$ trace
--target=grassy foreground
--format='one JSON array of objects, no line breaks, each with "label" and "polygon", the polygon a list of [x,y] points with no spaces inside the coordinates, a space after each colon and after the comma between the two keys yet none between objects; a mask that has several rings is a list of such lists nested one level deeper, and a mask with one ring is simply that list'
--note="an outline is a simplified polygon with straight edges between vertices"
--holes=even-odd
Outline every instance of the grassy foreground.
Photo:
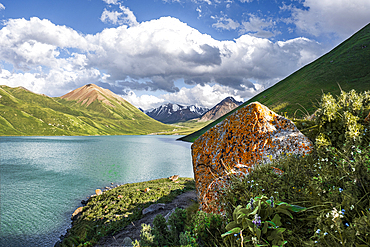
[{"label": "grassy foreground", "polygon": [[[189,190],[195,190],[194,180],[190,178],[179,178],[177,184],[166,178],[137,183],[126,184],[104,192],[103,195],[91,197],[86,206],[83,207],[82,215],[78,219],[73,222],[72,227],[68,232],[67,236],[63,240],[60,246],[91,246],[97,243],[101,237],[113,234],[132,222],[142,218],[142,210],[154,203],[166,203],[172,201],[176,196]],[[144,191],[149,188],[147,192]]]}]

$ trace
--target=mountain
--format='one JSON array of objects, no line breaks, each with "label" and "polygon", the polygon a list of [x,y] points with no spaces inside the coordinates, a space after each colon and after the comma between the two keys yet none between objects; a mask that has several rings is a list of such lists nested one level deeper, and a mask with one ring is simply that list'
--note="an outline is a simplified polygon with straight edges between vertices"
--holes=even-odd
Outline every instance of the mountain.
[{"label": "mountain", "polygon": [[344,91],[349,91],[354,88],[357,92],[365,91],[370,89],[370,23],[326,54],[300,69],[278,83],[255,96],[241,105],[237,108],[198,131],[179,139],[180,140],[192,142],[209,129],[224,119],[238,109],[252,102],[258,101],[276,112],[280,114],[285,114],[290,117],[303,117],[314,113],[315,108],[314,104],[321,99],[322,93],[330,93],[337,96],[340,92],[340,88]]},{"label": "mountain", "polygon": [[204,114],[201,117],[199,121],[208,121],[215,120],[229,112],[237,107],[243,103],[243,102],[236,101],[233,97],[227,97],[219,103]]},{"label": "mountain", "polygon": [[135,134],[147,134],[157,132],[173,131],[173,126],[168,126],[152,119],[125,100],[117,95],[106,89],[101,88],[93,84],[88,84],[69,93],[59,98],[36,94],[24,88],[20,87],[13,88],[6,86],[0,86],[0,135],[112,135]]},{"label": "mountain", "polygon": [[154,119],[159,121],[163,123],[171,123],[182,122],[199,117],[209,110],[207,109],[209,108],[205,108],[192,105],[190,106],[184,106],[177,104],[168,103],[163,105],[159,107],[145,112],[146,114]]}]

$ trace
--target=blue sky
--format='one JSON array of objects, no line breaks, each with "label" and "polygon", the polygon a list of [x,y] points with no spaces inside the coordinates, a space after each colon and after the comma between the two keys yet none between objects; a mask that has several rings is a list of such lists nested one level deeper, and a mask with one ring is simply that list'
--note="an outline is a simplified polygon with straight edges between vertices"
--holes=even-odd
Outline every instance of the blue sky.
[{"label": "blue sky", "polygon": [[370,22],[370,1],[365,0],[198,0],[4,0],[0,0],[0,85],[23,86],[34,92],[57,97],[88,83],[93,83],[117,93],[139,108],[148,109],[167,102],[211,107],[227,96],[232,96],[239,100],[246,100],[277,82],[331,49]]}]

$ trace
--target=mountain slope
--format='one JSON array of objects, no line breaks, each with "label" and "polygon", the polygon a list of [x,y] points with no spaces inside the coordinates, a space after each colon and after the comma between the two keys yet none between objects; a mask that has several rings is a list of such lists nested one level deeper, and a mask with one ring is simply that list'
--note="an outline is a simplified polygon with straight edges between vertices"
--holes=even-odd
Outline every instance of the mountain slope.
[{"label": "mountain slope", "polygon": [[301,117],[313,113],[315,108],[314,103],[321,98],[322,92],[326,93],[330,92],[333,95],[338,95],[340,92],[339,84],[343,91],[347,91],[354,89],[359,92],[370,89],[370,23],[329,52],[316,60],[300,69],[281,81],[257,95],[229,113],[213,122],[200,130],[182,138],[180,140],[192,142],[209,129],[224,119],[238,109],[252,102],[257,101],[265,105],[279,114],[286,114],[291,117]]},{"label": "mountain slope", "polygon": [[33,93],[21,87],[13,88],[5,86],[0,86],[0,135],[111,135],[134,134],[146,134],[157,132],[172,131],[174,127],[166,125],[154,120],[146,115],[126,101],[108,90],[97,87],[96,85],[90,84],[75,90],[60,98],[53,98],[46,96]]},{"label": "mountain slope", "polygon": [[229,112],[237,107],[243,103],[243,102],[236,101],[233,97],[227,97],[219,103],[204,114],[202,116],[199,121],[210,121],[215,120]]},{"label": "mountain slope", "polygon": [[152,110],[146,112],[147,115],[163,123],[174,123],[187,121],[191,119],[198,118],[208,110],[207,108],[198,107],[193,105],[189,106],[184,106],[176,104],[167,103],[167,104],[162,105],[159,107]]}]

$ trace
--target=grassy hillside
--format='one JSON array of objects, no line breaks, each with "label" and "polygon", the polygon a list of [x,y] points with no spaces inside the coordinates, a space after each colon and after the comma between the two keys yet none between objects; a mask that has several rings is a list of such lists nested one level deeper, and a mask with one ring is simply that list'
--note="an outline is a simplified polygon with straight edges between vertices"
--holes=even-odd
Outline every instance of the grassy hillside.
[{"label": "grassy hillside", "polygon": [[363,28],[348,39],[326,54],[292,74],[283,80],[252,98],[234,110],[213,122],[200,130],[182,138],[180,140],[192,142],[209,129],[237,110],[252,102],[258,101],[278,113],[290,117],[294,117],[301,118],[308,114],[313,114],[315,108],[314,104],[321,98],[322,93],[330,93],[337,96],[340,92],[340,87],[344,92],[354,88],[358,93],[370,89],[370,23]]},{"label": "grassy hillside", "polygon": [[125,103],[119,103],[113,100],[109,99],[111,106],[103,103],[99,101],[95,101],[87,107],[80,104],[75,101],[69,101],[59,98],[52,98],[47,96],[35,94],[21,87],[13,88],[5,86],[0,86],[0,135],[111,135],[134,134],[147,134],[155,132],[173,131],[173,126],[169,126],[152,119],[127,102]]}]

